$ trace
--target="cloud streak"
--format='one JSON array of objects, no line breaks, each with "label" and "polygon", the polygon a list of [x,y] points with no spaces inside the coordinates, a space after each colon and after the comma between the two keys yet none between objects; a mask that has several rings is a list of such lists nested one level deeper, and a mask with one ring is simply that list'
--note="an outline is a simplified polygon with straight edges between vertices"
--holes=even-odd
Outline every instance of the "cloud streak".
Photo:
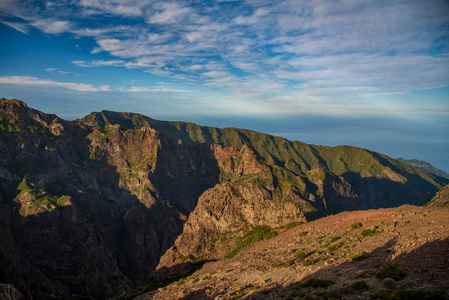
[{"label": "cloud streak", "polygon": [[60,82],[47,79],[41,79],[33,77],[27,76],[2,76],[0,79],[0,84],[37,87],[44,88],[49,88],[47,87],[56,88],[62,88],[82,92],[101,92],[110,90],[108,85],[98,87],[94,87],[94,86],[90,84],[67,82]]},{"label": "cloud streak", "polygon": [[[319,93],[321,99],[338,102],[341,94],[322,93],[330,88],[348,91],[343,97],[351,99],[407,93],[411,91],[439,88],[449,86],[449,4],[444,0],[420,1],[323,1],[319,0],[303,1],[290,0],[274,1],[213,1],[198,3],[194,1],[94,0],[76,0],[71,6],[49,1],[39,7],[23,2],[5,1],[0,8],[3,12],[1,22],[26,34],[29,26],[51,35],[69,34],[77,38],[88,38],[95,44],[91,50],[92,59],[73,60],[73,65],[88,68],[116,67],[141,70],[157,76],[187,81],[194,84],[221,89],[245,96],[252,96],[263,101],[286,98],[300,106]],[[134,91],[146,91],[137,86]]]}]

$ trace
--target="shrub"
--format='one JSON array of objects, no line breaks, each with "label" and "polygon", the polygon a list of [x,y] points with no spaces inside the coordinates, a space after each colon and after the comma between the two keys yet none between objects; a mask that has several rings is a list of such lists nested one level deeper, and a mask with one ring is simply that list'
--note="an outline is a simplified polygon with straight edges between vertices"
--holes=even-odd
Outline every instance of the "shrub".
[{"label": "shrub", "polygon": [[270,226],[264,225],[260,225],[262,226],[257,226],[255,227],[249,232],[245,235],[246,237],[247,238],[242,241],[240,241],[237,245],[235,249],[234,249],[225,256],[226,258],[230,258],[234,257],[237,253],[247,245],[254,243],[258,241],[269,239],[274,237],[278,234],[274,230],[273,232]]},{"label": "shrub", "polygon": [[303,236],[307,235],[308,232],[307,231],[303,231],[299,233],[299,236]]},{"label": "shrub", "polygon": [[351,226],[352,229],[357,229],[362,227],[362,223],[353,223]]},{"label": "shrub", "polygon": [[396,286],[396,281],[391,278],[385,278],[382,283],[382,285],[386,288],[391,289],[395,289],[397,285]]},{"label": "shrub", "polygon": [[338,236],[332,236],[330,240],[330,243],[332,243],[340,239],[340,237]]},{"label": "shrub", "polygon": [[405,272],[395,265],[390,265],[377,272],[375,276],[375,277],[380,280],[384,280],[386,278],[391,278],[395,280],[395,281],[399,281],[405,278],[407,275]]},{"label": "shrub", "polygon": [[298,221],[294,222],[291,222],[287,224],[284,226],[285,230],[286,231],[287,231],[302,224],[302,222]]},{"label": "shrub", "polygon": [[300,251],[296,253],[295,256],[297,259],[304,259],[306,257],[306,253],[304,251]]},{"label": "shrub", "polygon": [[335,282],[331,280],[323,280],[316,278],[311,278],[302,284],[301,285],[302,287],[307,288],[309,287],[314,288],[325,288],[334,284],[335,284]]},{"label": "shrub", "polygon": [[416,287],[416,282],[412,280],[408,280],[407,279],[400,281],[398,284],[398,288],[401,289],[412,289],[415,285]]},{"label": "shrub", "polygon": [[332,252],[336,250],[338,248],[334,245],[331,245],[327,247],[328,251]]},{"label": "shrub", "polygon": [[286,267],[287,267],[291,266],[292,262],[293,261],[289,260],[287,261],[281,266]]},{"label": "shrub", "polygon": [[361,233],[362,236],[365,237],[369,236],[373,236],[375,235],[375,231],[373,230],[368,229],[364,229]]},{"label": "shrub", "polygon": [[369,285],[364,281],[359,281],[352,283],[350,286],[350,288],[356,291],[368,291],[369,289]]},{"label": "shrub", "polygon": [[305,266],[309,266],[315,264],[315,261],[311,259],[306,259],[303,264]]},{"label": "shrub", "polygon": [[362,253],[359,253],[355,254],[351,256],[351,260],[355,261],[359,261],[363,260],[367,258],[366,254]]}]

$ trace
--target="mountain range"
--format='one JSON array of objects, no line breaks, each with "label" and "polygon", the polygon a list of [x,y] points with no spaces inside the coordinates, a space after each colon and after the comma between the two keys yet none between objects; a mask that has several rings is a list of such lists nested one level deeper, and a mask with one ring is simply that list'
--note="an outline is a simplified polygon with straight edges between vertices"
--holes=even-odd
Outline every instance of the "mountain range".
[{"label": "mountain range", "polygon": [[421,169],[430,174],[448,179],[449,179],[449,174],[440,169],[436,168],[429,163],[425,161],[421,161],[416,159],[409,159],[397,158],[398,161],[405,163],[417,168]]},{"label": "mountain range", "polygon": [[400,206],[404,204],[425,205],[449,182],[448,178],[434,175],[376,152],[349,146],[330,147],[313,145],[243,129],[206,127],[191,123],[160,121],[138,114],[107,111],[95,112],[75,121],[69,121],[29,108],[23,101],[0,99],[0,228],[0,282],[12,284],[27,298],[73,295],[101,299],[126,294],[131,288],[148,280],[159,283],[167,282],[193,272],[198,266],[206,262],[231,258],[245,246],[243,236],[254,238],[252,242],[271,238],[278,233],[272,229],[308,222],[341,212]]}]

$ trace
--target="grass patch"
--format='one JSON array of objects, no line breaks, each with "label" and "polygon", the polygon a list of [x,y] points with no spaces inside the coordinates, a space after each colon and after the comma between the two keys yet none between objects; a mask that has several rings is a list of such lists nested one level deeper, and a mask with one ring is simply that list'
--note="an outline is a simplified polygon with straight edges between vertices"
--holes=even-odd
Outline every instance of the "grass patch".
[{"label": "grass patch", "polygon": [[362,229],[361,236],[365,237],[369,236],[373,236],[375,235],[375,231],[370,229],[364,229],[363,231]]},{"label": "grass patch", "polygon": [[351,256],[351,260],[355,261],[359,261],[363,260],[367,258],[366,254],[362,253],[359,253],[355,254]]},{"label": "grass patch", "polygon": [[315,261],[311,259],[306,259],[303,264],[305,266],[309,266],[315,264]]},{"label": "grass patch", "polygon": [[330,240],[330,243],[332,243],[340,239],[340,237],[338,236],[332,236]]},{"label": "grass patch", "polygon": [[302,224],[302,222],[300,221],[294,221],[296,222],[291,222],[285,225],[284,227],[285,231],[287,231],[298,226]]},{"label": "grass patch", "polygon": [[306,253],[303,251],[298,251],[295,255],[296,258],[299,259],[304,259],[306,257]]},{"label": "grass patch", "polygon": [[292,261],[290,260],[286,261],[282,266],[284,267],[288,267],[292,265]]},{"label": "grass patch", "polygon": [[234,249],[225,256],[227,258],[231,258],[235,256],[238,252],[246,246],[253,243],[263,240],[269,239],[274,237],[278,234],[276,233],[278,232],[272,231],[271,227],[266,225],[261,225],[263,226],[258,226],[254,227],[251,231],[246,234],[244,240],[240,241]]},{"label": "grass patch", "polygon": [[353,223],[351,226],[351,229],[357,229],[362,227],[362,223],[361,223],[355,222],[357,223]]},{"label": "grass patch", "polygon": [[333,252],[337,250],[337,247],[335,245],[331,245],[327,247],[327,248],[329,252]]},{"label": "grass patch", "polygon": [[300,232],[298,236],[300,237],[303,236],[307,235],[309,233],[307,231],[304,231]]}]

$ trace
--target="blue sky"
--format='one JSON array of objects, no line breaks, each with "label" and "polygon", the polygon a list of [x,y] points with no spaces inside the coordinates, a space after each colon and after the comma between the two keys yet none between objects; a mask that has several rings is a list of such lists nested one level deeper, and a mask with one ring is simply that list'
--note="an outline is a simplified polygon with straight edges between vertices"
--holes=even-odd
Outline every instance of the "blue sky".
[{"label": "blue sky", "polygon": [[1,0],[0,8],[0,97],[17,98],[25,101],[32,107],[70,119],[79,118],[93,111],[109,110],[138,112],[157,119],[192,121],[203,125],[243,127],[313,144],[334,145],[347,144],[371,149],[391,156],[426,160],[449,173],[449,39],[449,4],[448,0],[404,1],[296,0],[184,1],[111,0],[25,1]]}]

